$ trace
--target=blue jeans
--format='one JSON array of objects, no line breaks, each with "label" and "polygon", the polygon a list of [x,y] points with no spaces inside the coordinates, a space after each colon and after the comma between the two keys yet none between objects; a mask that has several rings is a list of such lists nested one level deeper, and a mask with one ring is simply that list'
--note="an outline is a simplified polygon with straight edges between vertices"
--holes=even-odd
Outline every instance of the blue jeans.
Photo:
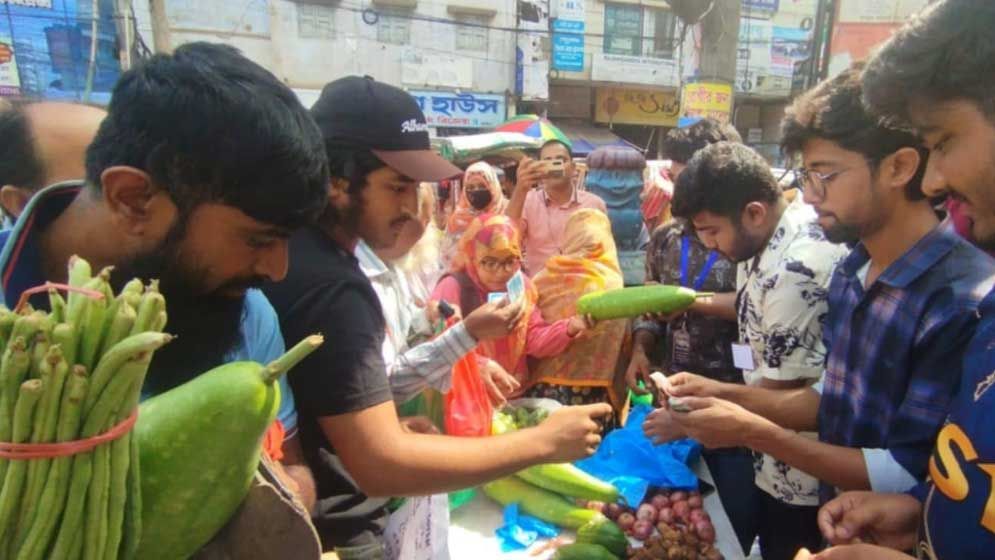
[{"label": "blue jeans", "polygon": [[703,456],[710,471],[724,508],[745,554],[748,555],[759,530],[760,490],[756,487],[753,454],[749,450],[742,448],[704,450]]}]

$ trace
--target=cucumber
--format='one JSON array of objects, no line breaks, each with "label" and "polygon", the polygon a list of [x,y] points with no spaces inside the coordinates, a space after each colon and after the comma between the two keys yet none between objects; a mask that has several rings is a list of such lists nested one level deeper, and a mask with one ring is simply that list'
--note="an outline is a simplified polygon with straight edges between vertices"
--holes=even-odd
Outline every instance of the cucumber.
[{"label": "cucumber", "polygon": [[690,288],[662,285],[650,285],[595,292],[583,296],[577,300],[577,313],[583,315],[590,315],[597,320],[605,320],[636,317],[649,313],[664,313],[668,314],[684,310],[691,306],[697,298],[709,297],[713,294],[696,292]]},{"label": "cucumber", "polygon": [[527,483],[515,477],[508,477],[485,484],[482,489],[486,495],[503,506],[518,502],[523,512],[535,517],[564,528],[577,529],[594,520],[608,520],[602,513],[592,510],[578,507],[562,496]]},{"label": "cucumber", "polygon": [[624,557],[627,551],[629,544],[627,537],[617,525],[609,520],[595,520],[583,526],[577,530],[577,542],[581,543],[596,544],[604,547],[613,554]]},{"label": "cucumber", "polygon": [[209,541],[230,519],[248,492],[260,459],[262,437],[277,415],[280,397],[277,379],[321,344],[320,335],[307,338],[284,356],[268,366],[252,362],[238,362],[222,365],[178,387],[147,400],[142,404],[133,436],[138,439],[142,510],[140,543],[134,557],[144,560],[172,560],[189,557]]},{"label": "cucumber", "polygon": [[621,558],[602,546],[595,544],[577,542],[573,544],[560,547],[553,556],[553,560],[618,560]]},{"label": "cucumber", "polygon": [[618,501],[620,495],[619,490],[612,485],[594,477],[568,463],[537,465],[520,471],[515,475],[534,485],[569,497],[613,503]]}]

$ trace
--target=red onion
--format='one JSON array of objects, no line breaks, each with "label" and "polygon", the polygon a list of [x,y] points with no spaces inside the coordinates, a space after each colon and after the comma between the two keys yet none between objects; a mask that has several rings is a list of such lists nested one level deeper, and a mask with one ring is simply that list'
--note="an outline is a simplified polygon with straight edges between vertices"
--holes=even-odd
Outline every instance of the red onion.
[{"label": "red onion", "polygon": [[693,509],[699,509],[703,507],[703,498],[699,495],[691,495],[688,499],[689,506]]},{"label": "red onion", "polygon": [[616,503],[610,503],[605,506],[604,514],[610,519],[614,521],[618,519],[623,512],[622,506]]},{"label": "red onion", "polygon": [[687,493],[682,491],[676,491],[671,494],[670,498],[671,502],[674,502],[686,500],[688,497]]},{"label": "red onion", "polygon": [[665,508],[670,506],[670,500],[667,496],[662,494],[658,494],[652,498],[650,503],[658,510]]},{"label": "red onion", "polygon": [[709,543],[713,543],[716,537],[715,530],[710,521],[704,520],[694,523],[694,529],[699,538]]},{"label": "red onion", "polygon": [[682,500],[673,502],[672,508],[676,517],[684,520],[688,519],[690,512],[690,506],[686,500]]},{"label": "red onion", "polygon": [[652,525],[656,523],[658,514],[657,509],[650,504],[641,504],[636,513],[636,520],[648,520]]},{"label": "red onion", "polygon": [[702,509],[692,509],[689,515],[689,519],[692,523],[696,523],[703,520],[710,521],[710,517],[706,511]]},{"label": "red onion", "polygon": [[675,515],[673,509],[666,507],[659,510],[658,515],[658,521],[663,522],[668,524],[672,524],[675,520]]},{"label": "red onion", "polygon": [[637,520],[632,527],[632,537],[640,541],[643,541],[651,537],[655,528],[653,524],[647,520]]},{"label": "red onion", "polygon": [[629,512],[626,512],[619,515],[617,519],[617,523],[620,528],[624,531],[628,531],[633,528],[636,521],[635,517]]}]

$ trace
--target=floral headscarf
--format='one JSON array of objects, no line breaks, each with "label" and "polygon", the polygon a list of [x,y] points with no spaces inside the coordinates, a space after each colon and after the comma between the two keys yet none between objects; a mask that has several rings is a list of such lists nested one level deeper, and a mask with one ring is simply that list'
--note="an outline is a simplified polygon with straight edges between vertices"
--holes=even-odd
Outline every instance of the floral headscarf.
[{"label": "floral headscarf", "polygon": [[[573,214],[567,221],[561,255],[550,258],[545,267],[534,279],[539,296],[538,305],[544,317],[551,322],[576,315],[576,302],[581,296],[592,292],[621,288],[624,284],[609,219],[602,211],[591,209],[582,209]],[[627,343],[629,328],[626,320],[600,322],[593,330],[583,334],[561,355],[543,360],[533,371],[535,382],[571,386],[606,387],[615,406],[621,408],[624,378],[616,371],[620,355]]]},{"label": "floral headscarf", "polygon": [[[480,215],[491,213],[503,213],[507,206],[507,201],[504,197],[496,171],[493,166],[485,162],[477,162],[468,167],[463,178],[460,198],[455,209],[448,222],[447,233],[452,234],[462,234],[474,218]],[[473,179],[483,179],[486,186],[492,197],[491,203],[484,209],[479,211],[472,207],[467,195],[467,188]]]},{"label": "floral headscarf", "polygon": [[[473,219],[460,241],[454,272],[465,272],[476,287],[483,301],[485,301],[489,290],[481,282],[478,267],[479,261],[486,257],[501,259],[512,257],[521,259],[522,255],[519,231],[510,218],[500,214],[483,214]],[[505,338],[481,342],[478,347],[479,353],[498,362],[509,373],[516,374],[526,350],[529,318],[535,309],[538,296],[533,283],[526,278],[523,318],[515,329]]]}]

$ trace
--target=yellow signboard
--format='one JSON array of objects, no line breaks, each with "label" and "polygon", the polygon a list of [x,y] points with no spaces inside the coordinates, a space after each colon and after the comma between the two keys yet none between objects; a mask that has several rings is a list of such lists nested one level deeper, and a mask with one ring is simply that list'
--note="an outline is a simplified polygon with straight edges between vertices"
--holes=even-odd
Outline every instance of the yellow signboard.
[{"label": "yellow signboard", "polygon": [[675,92],[670,91],[618,88],[596,88],[596,104],[595,121],[603,123],[624,124],[672,127],[677,125],[680,109],[680,105]]},{"label": "yellow signboard", "polygon": [[733,93],[731,84],[701,82],[684,85],[682,117],[694,117],[713,118],[722,122],[729,122],[731,117]]}]

